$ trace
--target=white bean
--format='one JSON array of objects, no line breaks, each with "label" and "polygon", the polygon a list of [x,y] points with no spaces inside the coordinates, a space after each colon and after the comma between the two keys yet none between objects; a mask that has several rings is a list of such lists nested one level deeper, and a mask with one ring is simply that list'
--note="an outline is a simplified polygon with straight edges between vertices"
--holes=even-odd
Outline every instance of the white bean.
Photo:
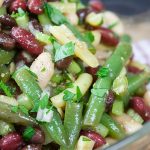
[{"label": "white bean", "polygon": [[[82,95],[84,95],[91,85],[92,83],[92,77],[91,75],[87,73],[84,73],[80,75],[76,81],[75,80],[74,87],[72,88],[65,89],[70,91],[72,91],[70,92],[76,93],[76,87],[78,86],[80,88]],[[58,108],[64,108],[65,106],[65,101],[63,100],[64,92],[64,91],[59,94],[51,98],[51,100],[54,106]]]},{"label": "white bean", "polygon": [[54,73],[54,62],[53,64],[52,59],[50,53],[46,52],[44,52],[40,54],[32,64],[30,68],[32,72],[33,72],[37,75],[39,84],[39,86],[43,89],[47,86],[50,80]]},{"label": "white bean", "polygon": [[150,106],[150,91],[149,90],[145,92],[147,93],[144,94],[144,101],[146,105]]},{"label": "white bean", "polygon": [[119,116],[115,116],[114,118],[122,125],[126,132],[126,134],[131,134],[135,132],[141,128],[142,128],[142,125],[134,120],[128,115],[124,113],[123,115]]}]

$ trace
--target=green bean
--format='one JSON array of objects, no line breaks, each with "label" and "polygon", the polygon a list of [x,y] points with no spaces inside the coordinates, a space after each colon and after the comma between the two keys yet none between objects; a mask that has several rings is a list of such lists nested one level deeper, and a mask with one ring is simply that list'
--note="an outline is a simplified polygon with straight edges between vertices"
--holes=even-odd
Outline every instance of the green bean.
[{"label": "green bean", "polygon": [[3,120],[9,123],[12,123],[22,125],[28,126],[29,125],[35,125],[37,124],[35,120],[31,117],[26,115],[19,111],[16,113],[11,111],[12,108],[13,107],[4,103],[0,102],[0,120]]},{"label": "green bean", "polygon": [[112,114],[117,115],[119,116],[123,114],[124,110],[124,105],[122,100],[120,100],[116,99],[113,104],[112,109]]},{"label": "green bean", "polygon": [[4,121],[0,120],[0,135],[2,136],[6,135],[11,132],[15,130],[13,125]]},{"label": "green bean", "polygon": [[45,137],[44,145],[46,145],[52,142],[53,141],[52,138],[49,133],[47,129],[42,125],[40,125],[41,128],[44,133]]},{"label": "green bean", "polygon": [[15,19],[18,26],[20,26],[20,27],[28,30],[29,18],[27,14],[26,13],[22,16],[19,16]]},{"label": "green bean", "polygon": [[0,65],[5,64],[9,64],[15,55],[15,52],[13,51],[7,51],[0,49]]},{"label": "green bean", "polygon": [[36,75],[30,71],[27,67],[23,67],[21,68],[14,73],[12,77],[13,77],[13,78],[16,82],[20,88],[23,92],[25,94],[33,101],[35,107],[36,105],[37,107],[38,101],[40,98],[42,91],[38,84]]},{"label": "green bean", "polygon": [[6,7],[0,7],[0,15],[3,15],[7,14]]},{"label": "green bean", "polygon": [[58,84],[62,82],[64,79],[63,75],[61,74],[54,74],[51,79],[51,82]]},{"label": "green bean", "polygon": [[77,142],[81,128],[82,120],[82,114],[83,104],[82,102],[80,103],[67,102],[66,105],[65,111],[64,126],[69,139],[69,150],[73,150],[75,149],[75,145]]},{"label": "green bean", "polygon": [[46,25],[50,25],[51,23],[51,22],[46,14],[43,13],[43,14],[38,15],[38,19],[40,23],[42,26]]},{"label": "green bean", "polygon": [[146,81],[147,83],[149,79],[149,74],[146,72],[144,72],[142,73],[129,76],[128,77],[128,89],[127,93],[123,96],[120,97],[120,101],[121,99],[124,103],[124,106],[127,107],[130,99],[130,96],[134,95],[136,91],[142,87],[144,84],[145,86]]},{"label": "green bean", "polygon": [[105,110],[105,101],[106,95],[110,89],[112,85],[113,81],[119,74],[125,64],[131,55],[131,49],[132,49],[130,45],[126,43],[120,43],[117,47],[115,51],[112,55],[106,62],[105,66],[104,67],[108,68],[109,72],[109,75],[105,77],[101,78],[98,79],[94,85],[92,90],[94,91],[95,90],[97,91],[98,95],[92,93],[88,103],[87,104],[85,111],[84,121],[84,125],[90,126],[95,125],[97,125],[100,121],[102,115]]},{"label": "green bean", "polygon": [[109,135],[113,138],[117,139],[121,139],[125,137],[125,132],[119,123],[112,119],[112,117],[105,113],[104,113],[101,119],[101,123],[109,129]]},{"label": "green bean", "polygon": [[59,114],[56,110],[54,110],[53,117],[50,123],[46,123],[42,125],[44,129],[45,127],[47,131],[47,135],[48,133],[50,137],[58,144],[64,147],[68,146],[67,145],[67,140],[65,130],[61,120],[61,118]]},{"label": "green bean", "polygon": [[0,80],[4,81],[2,82],[7,82],[9,80],[10,76],[10,72],[9,68],[5,65],[0,65]]},{"label": "green bean", "polygon": [[81,68],[80,68],[79,64],[74,61],[73,60],[67,69],[68,72],[73,74],[77,74],[81,72]]},{"label": "green bean", "polygon": [[132,95],[142,86],[147,82],[148,82],[149,78],[149,74],[146,72],[144,72],[142,73],[128,77],[128,85],[129,83],[128,88],[129,94]]},{"label": "green bean", "polygon": [[93,45],[85,38],[84,37],[77,28],[73,26],[63,14],[57,9],[51,5],[50,5],[47,3],[45,3],[44,6],[45,11],[52,22],[57,25],[65,24],[73,33],[78,39],[87,43],[89,50],[93,53],[97,52],[96,51]]},{"label": "green bean", "polygon": [[22,94],[18,96],[17,99],[18,105],[23,106],[27,109],[30,110],[33,108],[33,103],[31,99],[27,96],[24,94]]}]

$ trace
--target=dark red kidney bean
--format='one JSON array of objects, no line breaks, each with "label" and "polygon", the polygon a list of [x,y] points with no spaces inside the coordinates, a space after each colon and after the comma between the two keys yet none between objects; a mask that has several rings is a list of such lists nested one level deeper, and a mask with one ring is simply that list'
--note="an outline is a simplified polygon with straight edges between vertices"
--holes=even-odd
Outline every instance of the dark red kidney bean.
[{"label": "dark red kidney bean", "polygon": [[43,28],[42,27],[38,21],[37,19],[33,19],[30,21],[32,25],[34,28],[35,29],[41,32],[43,32]]},{"label": "dark red kidney bean", "polygon": [[103,3],[99,0],[90,0],[89,5],[92,9],[93,10],[97,12],[99,12],[103,10],[104,8],[104,7]]},{"label": "dark red kidney bean", "polygon": [[85,21],[86,16],[92,11],[88,8],[82,8],[84,9],[79,9],[77,12],[78,18],[79,16],[79,21],[80,23],[84,23]]},{"label": "dark red kidney bean", "polygon": [[130,73],[137,74],[142,72],[143,71],[139,68],[134,66],[128,65],[127,67],[127,71]]},{"label": "dark red kidney bean", "polygon": [[15,46],[15,40],[7,34],[2,32],[0,32],[0,47],[4,48],[6,50],[10,50],[14,48]]},{"label": "dark red kidney bean", "polygon": [[39,128],[35,128],[35,133],[30,141],[31,143],[36,144],[43,144],[45,140],[44,132]]},{"label": "dark red kidney bean", "polygon": [[0,149],[3,150],[16,150],[23,145],[23,141],[21,136],[17,133],[15,132],[11,132],[13,133],[10,133],[2,138],[1,140],[0,138]]},{"label": "dark red kidney bean", "polygon": [[42,10],[43,5],[43,1],[41,0],[28,0],[27,4],[28,6],[29,11],[34,14],[39,14],[43,13],[43,8]]},{"label": "dark red kidney bean", "polygon": [[13,18],[9,15],[1,15],[0,18],[0,22],[2,25],[2,27],[6,28],[4,27],[8,27],[11,28],[15,26],[17,26],[17,24],[14,18]]},{"label": "dark red kidney bean", "polygon": [[42,146],[41,145],[37,145],[31,144],[32,145],[28,145],[22,148],[22,150],[42,150]]},{"label": "dark red kidney bean", "polygon": [[110,90],[106,98],[106,102],[105,100],[106,106],[106,111],[109,111],[112,107],[114,100],[115,100],[115,96],[112,90]]},{"label": "dark red kidney bean", "polygon": [[139,97],[133,97],[130,101],[130,107],[136,111],[144,120],[145,121],[150,121],[150,107],[147,106],[144,102],[143,98]]},{"label": "dark red kidney bean", "polygon": [[3,5],[3,6],[8,7],[9,7],[14,0],[4,0]]},{"label": "dark red kidney bean", "polygon": [[101,42],[109,46],[116,46],[119,42],[118,38],[117,38],[111,30],[103,27],[100,27],[101,38]]},{"label": "dark red kidney bean", "polygon": [[13,27],[11,31],[11,36],[15,39],[17,43],[19,43],[20,46],[30,54],[33,55],[38,55],[43,52],[43,46],[36,40],[34,35],[28,31],[19,27]]},{"label": "dark red kidney bean", "polygon": [[97,79],[97,75],[96,74],[99,69],[99,67],[94,68],[90,67],[86,67],[85,69],[87,73],[91,74],[93,77],[94,83]]},{"label": "dark red kidney bean", "polygon": [[11,4],[9,8],[9,10],[12,14],[12,12],[17,12],[18,10],[18,8],[20,8],[24,10],[25,11],[27,9],[26,0],[14,0]]},{"label": "dark red kidney bean", "polygon": [[63,70],[67,68],[70,64],[71,63],[73,58],[71,57],[67,57],[63,59],[56,62],[56,67],[61,70]]},{"label": "dark red kidney bean", "polygon": [[93,131],[87,130],[82,130],[80,133],[80,135],[82,135],[86,136],[92,140],[95,141],[94,149],[95,149],[105,144],[106,144],[106,140],[99,134]]},{"label": "dark red kidney bean", "polygon": [[24,51],[20,51],[17,55],[15,59],[16,64],[17,63],[21,61],[23,61],[26,65],[30,65],[33,61],[35,58],[28,53]]}]

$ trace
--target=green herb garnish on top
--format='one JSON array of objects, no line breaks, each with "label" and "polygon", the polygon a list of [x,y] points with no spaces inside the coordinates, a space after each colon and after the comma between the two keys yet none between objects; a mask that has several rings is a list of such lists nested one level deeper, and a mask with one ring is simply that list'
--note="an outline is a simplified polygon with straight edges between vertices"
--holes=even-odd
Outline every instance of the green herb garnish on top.
[{"label": "green herb garnish on top", "polygon": [[57,43],[56,45],[56,42],[54,42],[55,54],[55,62],[56,62],[70,56],[74,55],[74,52],[75,46],[73,42],[70,42],[62,46]]},{"label": "green herb garnish on top", "polygon": [[106,67],[101,67],[97,73],[98,77],[102,77],[100,78],[107,77],[109,74],[109,69]]}]

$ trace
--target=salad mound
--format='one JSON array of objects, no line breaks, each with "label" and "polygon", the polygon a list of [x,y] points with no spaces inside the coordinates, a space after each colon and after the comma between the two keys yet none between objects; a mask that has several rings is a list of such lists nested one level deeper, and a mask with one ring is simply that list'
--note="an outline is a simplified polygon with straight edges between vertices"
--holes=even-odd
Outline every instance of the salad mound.
[{"label": "salad mound", "polygon": [[114,13],[105,9],[104,5],[99,0],[91,0],[86,7],[80,0],[2,0],[0,3],[0,150],[62,150],[91,150],[99,148],[104,148],[112,144],[141,129],[144,123],[150,120],[150,91],[146,89],[149,79],[150,72],[148,66],[144,65],[139,62],[134,61],[132,49],[132,40],[130,36],[124,33],[124,27],[119,17]]}]

